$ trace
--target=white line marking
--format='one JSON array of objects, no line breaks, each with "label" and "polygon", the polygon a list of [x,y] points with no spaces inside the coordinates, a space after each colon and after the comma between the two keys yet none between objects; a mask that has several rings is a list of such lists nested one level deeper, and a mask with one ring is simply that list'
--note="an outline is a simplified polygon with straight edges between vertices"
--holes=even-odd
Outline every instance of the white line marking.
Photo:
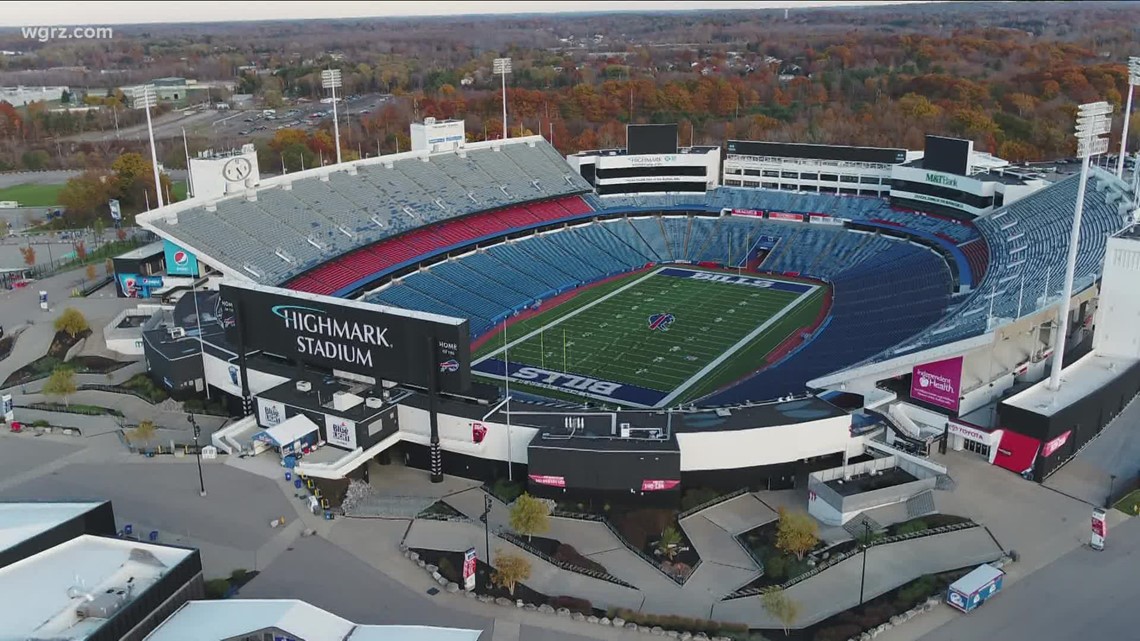
[{"label": "white line marking", "polygon": [[768,318],[764,323],[757,327],[720,355],[684,382],[658,403],[658,407],[668,407],[669,403],[679,396],[718,366],[762,333],[773,324],[796,309],[821,287],[817,285],[811,285],[809,290],[803,293],[776,315]]},{"label": "white line marking", "polygon": [[476,365],[503,352],[520,343],[524,342],[550,328],[554,327],[571,318],[630,288],[655,275],[667,267],[661,267],[633,281],[565,315],[548,324],[544,325],[520,338],[510,342],[505,346],[487,354],[471,363]]}]

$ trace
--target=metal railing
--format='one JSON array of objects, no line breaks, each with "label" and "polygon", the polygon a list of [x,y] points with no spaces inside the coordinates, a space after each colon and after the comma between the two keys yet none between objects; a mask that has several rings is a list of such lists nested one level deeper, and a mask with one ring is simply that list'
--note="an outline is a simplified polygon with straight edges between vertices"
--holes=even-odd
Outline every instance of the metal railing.
[{"label": "metal railing", "polygon": [[740,488],[741,489],[716,497],[689,509],[681,512],[677,517],[678,522],[686,517],[691,516],[703,510],[748,493],[748,488]]},{"label": "metal railing", "polygon": [[554,510],[551,515],[556,517],[599,522],[605,525],[618,540],[630,551],[656,569],[662,574],[681,586],[694,574],[702,561],[700,560],[692,566],[692,570],[687,577],[683,578],[669,572],[655,559],[643,551],[632,545],[617,529],[609,520],[602,515]]}]

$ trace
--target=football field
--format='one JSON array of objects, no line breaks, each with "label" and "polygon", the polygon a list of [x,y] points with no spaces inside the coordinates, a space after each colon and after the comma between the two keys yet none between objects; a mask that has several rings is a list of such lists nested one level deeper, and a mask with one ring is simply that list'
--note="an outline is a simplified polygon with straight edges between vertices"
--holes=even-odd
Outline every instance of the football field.
[{"label": "football field", "polygon": [[472,371],[479,375],[501,379],[508,374],[512,383],[601,400],[618,405],[641,407],[664,407],[695,399],[762,367],[766,355],[814,321],[824,300],[824,286],[771,278],[672,266],[634,275],[598,286],[513,325],[478,348]]}]

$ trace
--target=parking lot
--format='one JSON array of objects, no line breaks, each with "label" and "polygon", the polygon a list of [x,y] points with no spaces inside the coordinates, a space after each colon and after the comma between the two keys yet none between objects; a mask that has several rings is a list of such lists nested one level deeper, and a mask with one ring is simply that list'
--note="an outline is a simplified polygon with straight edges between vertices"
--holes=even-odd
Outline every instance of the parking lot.
[{"label": "parking lot", "polygon": [[[249,142],[248,137],[271,137],[274,131],[289,128],[312,130],[332,118],[332,102],[308,101],[277,109],[253,109],[222,111],[206,126],[200,125],[194,130],[194,134],[228,138],[248,138],[244,141],[236,139],[235,143]],[[342,127],[353,119],[364,116],[384,106],[392,97],[386,94],[350,95],[338,101],[338,114]]]}]

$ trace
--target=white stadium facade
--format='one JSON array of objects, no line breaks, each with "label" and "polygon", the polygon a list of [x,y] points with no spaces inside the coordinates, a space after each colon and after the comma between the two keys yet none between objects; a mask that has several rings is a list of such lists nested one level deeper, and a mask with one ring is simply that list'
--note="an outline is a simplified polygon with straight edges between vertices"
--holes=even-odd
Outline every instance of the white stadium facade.
[{"label": "white stadium facade", "polygon": [[[221,197],[185,200],[139,216],[139,224],[164,239],[168,272],[173,252],[197,265],[151,291],[166,304],[142,330],[151,375],[177,395],[209,390],[228,399],[232,412],[246,416],[213,437],[223,452],[254,452],[306,443],[296,469],[318,479],[354,478],[395,457],[427,470],[478,478],[540,478],[561,493],[659,495],[689,487],[787,487],[804,469],[821,469],[862,454],[871,438],[920,455],[934,445],[967,450],[1040,481],[1096,435],[1140,388],[1140,358],[1118,280],[1136,269],[1135,190],[1108,171],[1090,169],[1064,357],[1069,383],[1059,393],[1041,389],[1053,354],[1079,178],[1015,177],[991,158],[953,144],[938,154],[878,149],[729,141],[722,171],[720,148],[677,147],[675,129],[653,131],[631,148],[562,156],[540,136],[431,147],[265,179]],[[473,342],[545,296],[648,263],[711,263],[742,270],[739,254],[723,248],[753,244],[763,237],[771,246],[755,271],[808,277],[830,285],[834,297],[827,320],[791,355],[694,404],[670,410],[631,411],[516,395],[482,381],[449,393],[438,380],[380,379],[358,370],[290,358],[289,348],[247,350],[231,341],[221,282],[263,286],[322,304],[344,298],[400,315],[461,319]],[[1045,410],[1034,399],[1062,395]],[[1113,328],[1110,339],[1096,339],[1100,326]]]}]

